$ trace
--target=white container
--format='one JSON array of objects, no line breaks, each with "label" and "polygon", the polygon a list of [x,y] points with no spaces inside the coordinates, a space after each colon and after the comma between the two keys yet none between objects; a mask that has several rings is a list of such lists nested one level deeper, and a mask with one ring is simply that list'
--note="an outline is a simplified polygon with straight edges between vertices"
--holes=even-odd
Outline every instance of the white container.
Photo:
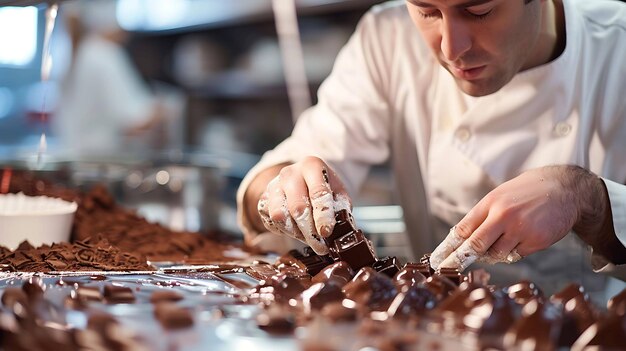
[{"label": "white container", "polygon": [[28,196],[20,194],[0,194],[0,245],[14,250],[22,241],[27,240],[35,247],[45,244],[50,244],[58,242],[69,241],[72,223],[78,205],[73,202],[68,202],[60,199],[43,196]]}]

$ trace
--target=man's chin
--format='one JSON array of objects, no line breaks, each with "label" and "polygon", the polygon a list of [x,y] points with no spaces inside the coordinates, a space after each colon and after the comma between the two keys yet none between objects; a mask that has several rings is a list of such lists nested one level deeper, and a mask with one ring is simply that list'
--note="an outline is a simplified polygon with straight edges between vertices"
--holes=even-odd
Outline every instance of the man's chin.
[{"label": "man's chin", "polygon": [[479,97],[488,95],[492,94],[496,92],[502,88],[502,86],[494,84],[485,79],[469,81],[461,79],[455,77],[456,85],[466,94],[475,97]]}]

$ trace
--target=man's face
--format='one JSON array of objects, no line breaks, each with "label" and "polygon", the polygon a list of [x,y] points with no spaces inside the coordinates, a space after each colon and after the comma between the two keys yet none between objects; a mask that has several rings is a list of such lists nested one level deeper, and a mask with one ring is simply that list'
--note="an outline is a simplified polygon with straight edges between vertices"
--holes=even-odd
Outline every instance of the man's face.
[{"label": "man's face", "polygon": [[483,96],[496,92],[511,80],[516,73],[532,66],[541,27],[541,2],[537,0],[526,3],[522,0],[406,0],[410,16],[442,66],[452,74],[458,85],[465,93],[474,96]]}]

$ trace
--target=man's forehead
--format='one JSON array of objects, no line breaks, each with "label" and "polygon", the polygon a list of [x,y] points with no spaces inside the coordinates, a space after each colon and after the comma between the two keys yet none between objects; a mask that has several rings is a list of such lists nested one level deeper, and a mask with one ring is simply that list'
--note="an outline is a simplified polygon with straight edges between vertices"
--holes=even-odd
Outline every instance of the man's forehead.
[{"label": "man's forehead", "polygon": [[407,2],[420,7],[468,7],[475,6],[495,1],[493,0],[407,0]]}]

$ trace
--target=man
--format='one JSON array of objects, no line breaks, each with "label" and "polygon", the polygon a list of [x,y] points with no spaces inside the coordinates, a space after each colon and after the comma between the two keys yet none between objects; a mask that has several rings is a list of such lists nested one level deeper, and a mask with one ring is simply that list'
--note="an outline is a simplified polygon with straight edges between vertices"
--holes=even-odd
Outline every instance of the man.
[{"label": "man", "polygon": [[116,156],[130,150],[135,152],[148,151],[153,145],[153,139],[159,134],[166,116],[163,104],[148,88],[122,45],[129,35],[118,24],[116,16],[117,1],[113,0],[92,0],[94,1],[70,3],[62,10],[67,11],[66,16],[74,44],[72,65],[63,81],[61,102],[57,112],[52,121],[52,127],[59,140],[61,151],[73,157],[87,158]]},{"label": "man", "polygon": [[[554,291],[566,281],[582,281],[588,287],[603,284],[601,276],[586,275],[581,256],[585,254],[574,235],[565,235],[572,229],[605,260],[599,265],[609,269],[626,262],[626,186],[626,113],[626,101],[620,97],[625,90],[626,54],[611,48],[626,44],[626,6],[616,1],[552,0],[407,0],[405,4],[396,2],[384,4],[366,14],[348,44],[338,56],[333,72],[319,90],[319,103],[301,116],[290,138],[268,153],[243,181],[238,196],[240,221],[248,243],[262,245],[279,243],[278,236],[268,237],[264,228],[305,241],[321,254],[326,250],[320,237],[328,234],[334,225],[333,210],[350,206],[348,194],[356,192],[371,165],[391,159],[414,255],[431,251],[442,238],[442,222],[455,228],[433,253],[433,265],[465,268],[476,260],[492,262],[511,262],[527,257],[514,266],[496,265],[491,269],[512,280],[525,278],[537,281],[546,291]],[[548,273],[557,269],[560,282]]]}]

